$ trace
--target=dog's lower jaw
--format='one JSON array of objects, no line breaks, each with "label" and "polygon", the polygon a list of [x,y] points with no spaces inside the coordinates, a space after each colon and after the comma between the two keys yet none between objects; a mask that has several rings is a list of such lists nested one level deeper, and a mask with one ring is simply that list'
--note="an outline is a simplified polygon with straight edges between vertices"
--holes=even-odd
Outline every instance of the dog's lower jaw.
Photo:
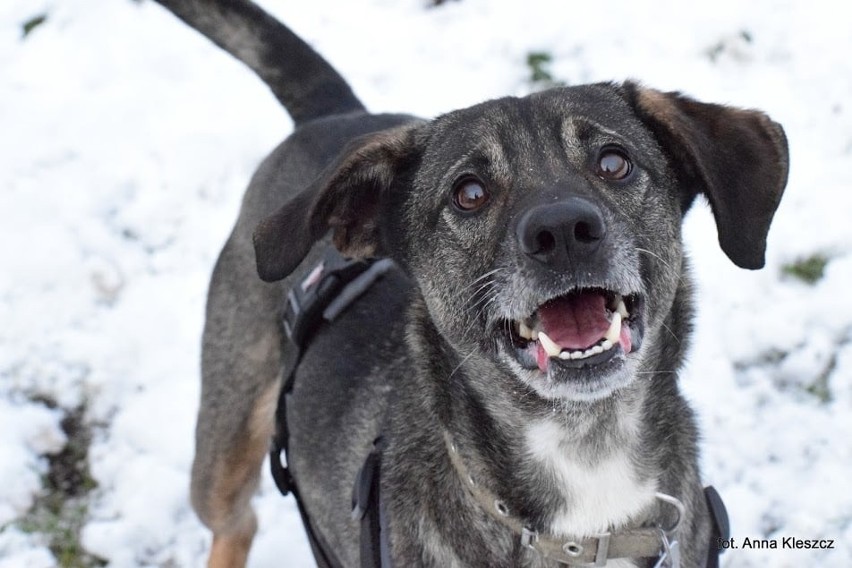
[{"label": "dog's lower jaw", "polygon": [[567,371],[557,368],[558,363],[548,366],[547,372],[523,368],[515,358],[501,345],[498,345],[498,358],[506,364],[517,379],[530,388],[540,397],[547,400],[571,402],[592,402],[610,397],[619,390],[628,386],[634,381],[638,364],[636,356],[629,356],[619,353],[602,365],[599,373],[591,373],[590,376],[576,379],[564,376]]}]

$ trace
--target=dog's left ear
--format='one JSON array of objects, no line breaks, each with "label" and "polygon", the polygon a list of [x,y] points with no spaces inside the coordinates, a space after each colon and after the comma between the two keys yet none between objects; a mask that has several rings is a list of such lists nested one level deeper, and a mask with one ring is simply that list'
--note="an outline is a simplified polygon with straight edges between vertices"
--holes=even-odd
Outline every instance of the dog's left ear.
[{"label": "dog's left ear", "polygon": [[716,221],[721,248],[734,263],[742,268],[755,269],[764,267],[766,239],[771,221],[780,201],[787,180],[788,166],[787,141],[782,127],[761,112],[699,102],[677,93],[663,93],[628,82],[624,86],[628,99],[637,115],[653,133],[671,159],[671,163],[684,191],[683,210],[687,210],[697,193],[702,193],[708,198]]},{"label": "dog's left ear", "polygon": [[385,254],[380,232],[380,217],[390,188],[415,152],[414,131],[417,127],[416,123],[366,135],[352,141],[326,170],[305,190],[259,224],[253,235],[258,274],[264,281],[271,282],[284,278],[294,270],[307,254],[313,245],[331,229],[335,246],[344,256],[360,258]]}]

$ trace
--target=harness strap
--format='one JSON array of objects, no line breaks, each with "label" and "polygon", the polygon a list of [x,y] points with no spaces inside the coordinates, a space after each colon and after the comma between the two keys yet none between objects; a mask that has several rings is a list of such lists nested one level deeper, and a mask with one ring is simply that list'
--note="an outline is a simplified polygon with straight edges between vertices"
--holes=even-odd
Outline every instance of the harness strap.
[{"label": "harness strap", "polygon": [[380,436],[373,442],[373,448],[358,473],[353,487],[352,502],[352,520],[360,520],[361,525],[360,544],[360,568],[389,568],[391,564],[383,508],[380,495],[380,477],[382,452],[384,448],[384,439]]},{"label": "harness strap", "polygon": [[322,262],[310,272],[306,278],[287,292],[282,322],[285,338],[283,349],[283,359],[286,363],[282,371],[282,385],[276,411],[276,431],[270,446],[270,466],[273,479],[282,495],[294,495],[310,545],[319,568],[341,568],[342,566],[318,531],[312,525],[287,462],[289,435],[286,413],[287,398],[292,390],[296,371],[305,346],[321,324],[335,320],[348,306],[369,289],[372,284],[394,265],[389,259],[361,261],[343,258],[334,248],[329,248]]},{"label": "harness strap", "polygon": [[730,526],[729,519],[725,505],[721,497],[714,487],[709,486],[704,489],[705,500],[706,499],[712,522],[711,535],[706,564],[706,568],[719,568],[720,563],[719,556],[726,550],[719,545],[720,539],[728,540],[730,537]]}]

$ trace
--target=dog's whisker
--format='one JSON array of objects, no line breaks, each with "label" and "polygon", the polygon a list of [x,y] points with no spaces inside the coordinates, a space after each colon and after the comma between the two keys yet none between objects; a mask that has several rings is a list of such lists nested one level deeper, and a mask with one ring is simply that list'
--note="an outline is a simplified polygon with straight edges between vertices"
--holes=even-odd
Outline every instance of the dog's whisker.
[{"label": "dog's whisker", "polygon": [[672,273],[677,275],[678,282],[683,283],[683,278],[679,270],[676,270],[669,262],[664,259],[658,254],[646,249],[640,247],[636,247],[637,252],[643,253],[656,259],[672,272]]},{"label": "dog's whisker", "polygon": [[470,317],[474,320],[478,320],[483,315],[485,307],[496,300],[496,296],[489,293],[490,291],[485,291],[473,302],[469,304],[469,313],[474,314]]},{"label": "dog's whisker", "polygon": [[664,323],[666,322],[662,322],[661,325],[675,341],[679,344],[681,343],[680,339],[675,332],[672,331],[669,326]]},{"label": "dog's whisker", "polygon": [[470,352],[467,356],[465,356],[462,360],[453,370],[447,378],[448,382],[462,366],[474,355],[475,355],[476,351],[475,350]]},{"label": "dog's whisker", "polygon": [[478,297],[485,296],[487,297],[488,293],[496,286],[496,281],[490,280],[480,286],[477,290],[473,292],[469,298],[468,302]]},{"label": "dog's whisker", "polygon": [[463,291],[475,286],[483,280],[500,273],[500,272],[506,270],[502,267],[498,267],[481,275],[465,286],[462,290]]},{"label": "dog's whisker", "polygon": [[636,247],[637,252],[643,253],[648,255],[656,259],[670,269],[673,269],[670,263],[664,259],[658,254],[646,249],[640,247]]},{"label": "dog's whisker", "polygon": [[471,317],[471,321],[467,328],[465,329],[464,333],[465,337],[471,330],[476,323],[482,320],[484,314],[488,307],[498,299],[495,295],[491,297],[486,297],[484,303],[481,304],[474,315]]}]

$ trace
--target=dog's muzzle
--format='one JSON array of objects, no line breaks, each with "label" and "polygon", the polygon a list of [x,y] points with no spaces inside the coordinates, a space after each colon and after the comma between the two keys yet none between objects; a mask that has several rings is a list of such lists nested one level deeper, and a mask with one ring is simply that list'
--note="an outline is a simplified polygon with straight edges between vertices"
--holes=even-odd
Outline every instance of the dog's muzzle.
[{"label": "dog's muzzle", "polygon": [[545,384],[544,391],[551,392],[554,385],[572,383],[576,386],[559,390],[570,397],[575,389],[594,398],[627,381],[624,371],[626,357],[640,348],[644,330],[644,299],[637,287],[641,285],[633,270],[619,259],[618,248],[613,245],[605,215],[598,204],[584,197],[572,196],[555,201],[537,204],[522,212],[513,228],[519,254],[519,266],[523,271],[523,281],[514,286],[514,294],[525,295],[525,299],[518,301],[499,324],[497,332],[502,338],[501,349],[523,371],[524,381]]}]

